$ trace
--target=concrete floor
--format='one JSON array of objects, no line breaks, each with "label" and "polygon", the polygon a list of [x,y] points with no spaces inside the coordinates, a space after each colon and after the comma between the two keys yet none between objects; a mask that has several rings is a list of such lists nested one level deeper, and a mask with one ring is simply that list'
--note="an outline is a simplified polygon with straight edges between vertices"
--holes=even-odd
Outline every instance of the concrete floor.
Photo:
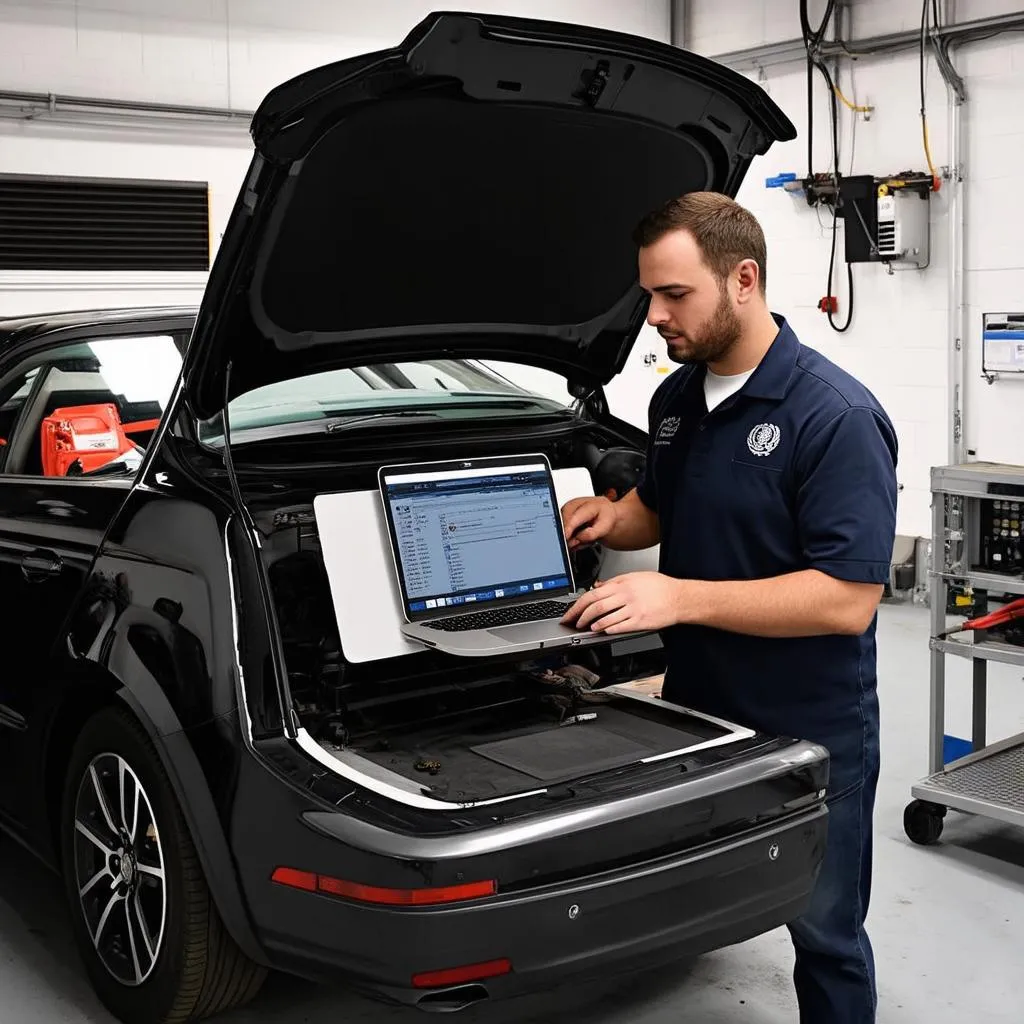
[{"label": "concrete floor", "polygon": [[[1024,956],[1024,831],[951,815],[940,846],[925,849],[912,846],[903,834],[902,815],[911,783],[925,771],[928,685],[927,614],[921,607],[889,606],[880,615],[880,673],[883,708],[883,769],[876,816],[875,890],[869,923],[879,967],[880,1024],[983,1024],[1021,1020],[1019,978]],[[460,1018],[468,1024],[505,1024],[576,1019],[601,1024],[779,1024],[798,1020],[791,984],[791,947],[783,930],[656,975],[578,987],[468,1012]],[[0,840],[0,1024],[112,1023],[90,992],[75,958],[57,883],[8,840]],[[410,1024],[428,1019],[418,1013],[380,1006],[343,991],[274,976],[253,1006],[221,1018],[227,1024],[378,1022]],[[989,704],[990,739],[1024,730],[1024,685],[1018,672],[992,665]],[[969,726],[969,663],[950,665],[948,716],[950,730],[964,736]]]}]

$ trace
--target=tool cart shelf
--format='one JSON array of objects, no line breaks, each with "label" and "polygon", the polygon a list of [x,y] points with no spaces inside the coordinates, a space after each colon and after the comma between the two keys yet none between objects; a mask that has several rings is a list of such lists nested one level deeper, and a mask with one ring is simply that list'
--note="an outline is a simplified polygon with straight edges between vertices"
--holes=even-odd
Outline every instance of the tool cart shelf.
[{"label": "tool cart shelf", "polygon": [[[970,463],[933,468],[931,478],[932,504],[932,534],[929,600],[931,615],[930,663],[929,775],[911,787],[912,800],[905,809],[904,826],[909,839],[924,845],[938,841],[949,808],[1024,827],[1024,733],[987,744],[987,664],[991,661],[1024,667],[1024,618],[1017,632],[972,630],[946,635],[963,621],[996,610],[991,605],[1024,596],[1024,560],[1021,543],[1024,520],[1024,466],[989,463]],[[945,725],[945,660],[948,655],[972,661],[972,732],[970,753],[947,763]]]}]

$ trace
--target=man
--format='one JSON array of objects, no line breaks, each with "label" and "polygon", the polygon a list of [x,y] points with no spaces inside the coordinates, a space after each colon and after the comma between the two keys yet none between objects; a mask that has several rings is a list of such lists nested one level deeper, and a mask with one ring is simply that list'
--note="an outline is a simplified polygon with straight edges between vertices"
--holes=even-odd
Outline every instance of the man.
[{"label": "man", "polygon": [[646,470],[637,487],[615,504],[602,497],[574,499],[561,510],[571,549],[598,541],[614,549],[637,549],[660,543],[660,572],[636,572],[598,583],[571,608],[565,622],[606,632],[660,629],[667,652],[663,698],[771,733],[821,742],[831,753],[829,836],[823,867],[809,910],[789,927],[796,951],[795,982],[802,1024],[872,1024],[877,1002],[872,950],[864,927],[871,882],[872,816],[879,765],[879,714],[876,687],[875,616],[890,567],[895,531],[897,442],[892,425],[870,391],[824,357],[801,345],[785,319],[770,312],[765,299],[766,246],[761,228],[750,213],[723,195],[693,192],[650,214],[637,228],[640,284],[651,297],[648,319],[666,341],[670,359],[684,365],[661,384],[651,402]]}]

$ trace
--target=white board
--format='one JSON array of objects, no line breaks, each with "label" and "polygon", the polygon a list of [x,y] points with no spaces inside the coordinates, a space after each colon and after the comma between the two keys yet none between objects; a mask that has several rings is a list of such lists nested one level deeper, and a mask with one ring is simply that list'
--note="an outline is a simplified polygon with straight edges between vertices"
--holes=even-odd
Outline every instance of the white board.
[{"label": "white board", "polygon": [[[375,489],[321,494],[314,499],[313,506],[343,652],[348,662],[359,663],[425,652],[425,648],[406,639],[400,630],[403,622],[402,605],[379,491]],[[594,493],[589,471],[584,466],[553,470],[556,499],[560,507],[573,498]],[[633,569],[657,567],[657,549],[633,553],[606,552],[601,572],[603,578]]]}]

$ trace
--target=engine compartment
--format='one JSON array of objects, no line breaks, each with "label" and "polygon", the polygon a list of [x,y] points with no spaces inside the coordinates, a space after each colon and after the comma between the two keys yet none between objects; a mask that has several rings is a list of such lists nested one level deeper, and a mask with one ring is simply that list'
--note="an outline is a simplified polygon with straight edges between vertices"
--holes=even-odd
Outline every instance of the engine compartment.
[{"label": "engine compartment", "polygon": [[[288,488],[289,504],[274,503],[272,494],[245,495],[262,538],[262,554],[275,606],[292,707],[301,726],[333,759],[441,800],[465,804],[526,793],[727,736],[728,730],[700,718],[635,701],[606,688],[664,672],[663,650],[657,636],[527,656],[460,658],[432,650],[364,663],[347,659],[340,640],[312,502],[320,491],[376,488],[376,468],[396,451],[390,446],[356,465],[310,470]],[[543,450],[554,468],[586,466],[597,492],[620,498],[634,485],[644,462],[639,448],[580,420],[540,446],[518,437],[515,447],[493,435],[457,449],[463,457],[478,445],[493,454]],[[597,577],[601,551],[586,548],[572,554],[577,582],[585,587]],[[452,457],[451,447],[436,445],[423,459]]]}]

